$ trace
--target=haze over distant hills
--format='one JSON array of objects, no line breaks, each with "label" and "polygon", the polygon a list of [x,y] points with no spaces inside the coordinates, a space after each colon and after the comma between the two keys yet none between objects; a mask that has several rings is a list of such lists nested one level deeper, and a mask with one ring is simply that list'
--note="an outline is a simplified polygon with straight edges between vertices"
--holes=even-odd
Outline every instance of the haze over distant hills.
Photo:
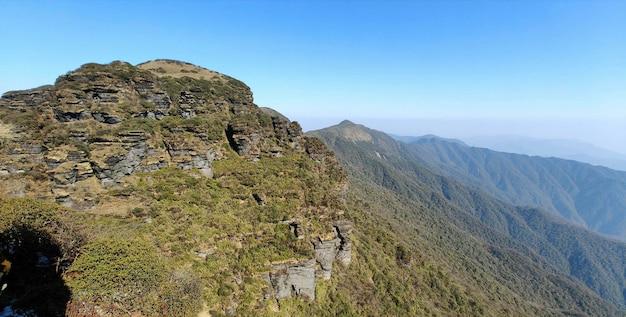
[{"label": "haze over distant hills", "polygon": [[626,173],[599,166],[595,166],[571,160],[559,159],[500,152],[488,149],[468,146],[461,141],[428,135],[420,137],[407,137],[401,138],[421,161],[436,172],[478,187],[487,192],[514,205],[525,205],[538,207],[557,214],[596,232],[626,241]]},{"label": "haze over distant hills", "polygon": [[439,139],[475,147],[487,148],[493,150],[503,152],[536,156],[561,158],[602,166],[621,171],[626,171],[626,154],[619,153],[584,141],[565,139],[547,139],[516,135],[489,135],[455,138],[450,138],[442,137],[431,134],[416,136],[397,135],[389,134],[395,139],[406,143],[410,143],[417,140],[434,137]]},{"label": "haze over distant hills", "polygon": [[500,135],[496,136],[482,136],[463,138],[466,143],[472,146],[488,148],[493,150],[513,153],[570,159],[595,165],[599,165],[619,170],[626,171],[626,154],[616,152],[585,142],[575,140],[557,139],[544,139],[513,135]]}]

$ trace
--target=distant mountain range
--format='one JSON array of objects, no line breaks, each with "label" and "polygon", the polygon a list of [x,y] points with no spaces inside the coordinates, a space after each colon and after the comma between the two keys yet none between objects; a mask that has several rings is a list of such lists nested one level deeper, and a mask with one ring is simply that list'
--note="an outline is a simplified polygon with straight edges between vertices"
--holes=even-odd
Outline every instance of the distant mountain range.
[{"label": "distant mountain range", "polygon": [[619,153],[596,146],[588,143],[575,140],[557,139],[543,139],[511,135],[501,135],[499,136],[485,136],[465,138],[463,140],[468,144],[472,146],[488,148],[493,150],[512,153],[569,159],[587,163],[594,165],[599,165],[623,171],[626,171],[626,154]]},{"label": "distant mountain range", "polygon": [[444,138],[433,135],[415,136],[404,136],[389,134],[395,139],[407,143],[426,138],[436,138],[450,142],[458,143],[476,147],[480,147],[503,152],[536,156],[562,158],[610,168],[622,171],[626,171],[626,154],[616,152],[584,142],[575,140],[559,139],[544,139],[513,135],[480,136],[472,137],[464,137],[462,140],[450,138]]},{"label": "distant mountain range", "polygon": [[[482,291],[475,291],[491,302],[508,301],[510,305],[499,313],[503,315],[561,316],[566,315],[611,315],[622,316],[623,312],[611,311],[612,307],[626,307],[626,244],[604,238],[551,214],[560,214],[559,207],[569,206],[572,219],[580,221],[597,220],[607,224],[624,212],[614,212],[611,217],[601,216],[610,205],[620,203],[622,173],[575,162],[555,159],[541,159],[474,148],[432,136],[421,138],[409,144],[402,143],[385,134],[345,120],[338,125],[309,133],[320,138],[332,149],[349,172],[353,194],[369,211],[395,220],[407,243],[417,244],[424,255],[447,264],[458,280],[465,281],[470,288],[478,286]],[[551,207],[551,212],[531,207],[517,207],[512,204],[516,192],[520,200]],[[593,296],[598,296],[607,302],[598,304]],[[595,209],[581,208],[595,204]],[[612,228],[618,231],[619,225]]]},{"label": "distant mountain range", "polygon": [[404,138],[414,155],[436,172],[475,186],[511,204],[538,207],[557,214],[573,222],[599,233],[626,241],[626,172],[619,171],[570,160],[507,153],[469,146],[458,140],[440,138],[435,136],[424,136],[412,138]]}]

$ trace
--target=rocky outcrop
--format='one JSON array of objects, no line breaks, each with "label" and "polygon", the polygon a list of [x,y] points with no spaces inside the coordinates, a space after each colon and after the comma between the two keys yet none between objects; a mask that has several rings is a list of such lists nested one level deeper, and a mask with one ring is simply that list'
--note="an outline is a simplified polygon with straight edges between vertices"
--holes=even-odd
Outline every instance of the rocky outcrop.
[{"label": "rocky outcrop", "polygon": [[[247,289],[262,284],[267,291],[265,298],[280,300],[293,297],[314,301],[317,282],[331,278],[340,265],[349,265],[351,257],[350,223],[340,221],[344,210],[340,198],[346,183],[344,173],[334,156],[319,140],[304,136],[299,124],[270,109],[257,107],[253,102],[251,91],[246,85],[230,77],[183,62],[160,60],[134,66],[120,61],[105,65],[89,64],[60,77],[53,85],[26,91],[10,92],[0,97],[0,195],[33,197],[53,201],[75,210],[90,210],[89,215],[124,217],[142,227],[167,226],[186,241],[163,241],[164,255],[185,257],[188,243],[193,260],[216,263],[217,256],[233,257],[228,261],[245,260],[245,268],[233,274],[227,266],[207,283],[211,288],[220,283],[220,303],[211,308],[221,313],[237,315],[237,301],[250,294]],[[192,186],[185,194],[174,191],[161,201],[159,195],[171,189],[163,190],[163,178],[173,186]],[[259,273],[265,272],[266,285],[259,280]],[[178,198],[190,206],[179,207]],[[172,249],[170,242],[182,245]],[[192,206],[197,196],[198,206]]]},{"label": "rocky outcrop", "polygon": [[315,300],[315,260],[309,260],[292,264],[277,264],[273,265],[272,270],[268,275],[268,279],[274,291],[274,297],[279,300],[294,296],[298,296],[308,300]]},{"label": "rocky outcrop", "polygon": [[53,91],[52,88],[54,86],[43,86],[41,87],[27,90],[19,91],[14,91],[6,92],[2,97],[3,100],[0,100],[0,105],[4,106],[11,109],[21,109],[40,106],[46,104],[51,100]]},{"label": "rocky outcrop", "polygon": [[[23,91],[8,92],[0,98],[0,123],[11,123],[13,139],[1,140],[0,167],[0,181],[23,174],[37,177],[38,182],[46,178],[51,198],[64,202],[85,200],[78,192],[98,192],[99,188],[93,188],[94,180],[103,188],[123,184],[126,177],[139,172],[149,172],[168,167],[199,171],[204,176],[213,177],[212,163],[226,156],[226,144],[239,155],[248,159],[257,160],[264,156],[277,157],[289,152],[305,152],[305,142],[299,123],[290,121],[275,111],[260,108],[254,105],[250,89],[243,83],[227,76],[186,63],[166,60],[159,60],[142,64],[137,67],[124,62],[115,62],[106,65],[87,64],[58,78],[54,85]],[[30,182],[27,177],[12,182]],[[33,186],[22,184],[25,189]]]},{"label": "rocky outcrop", "polygon": [[[334,223],[332,234],[334,238],[328,240],[324,240],[319,237],[312,242],[314,253],[314,258],[308,260],[286,263],[277,263],[272,265],[272,271],[267,274],[266,279],[273,291],[265,296],[275,298],[279,300],[295,296],[299,296],[309,300],[315,300],[315,287],[317,279],[328,280],[332,277],[333,265],[336,261],[341,265],[346,267],[350,265],[352,254],[351,238],[352,222],[345,220],[341,220]],[[292,232],[298,237],[298,231],[302,237],[301,225],[298,221],[290,220],[285,222],[292,228]]]},{"label": "rocky outcrop", "polygon": [[348,266],[351,262],[352,258],[352,248],[351,235],[353,227],[352,222],[345,220],[342,220],[335,222],[334,227],[336,231],[339,242],[336,258],[337,261],[344,266]]},{"label": "rocky outcrop", "polygon": [[261,153],[260,144],[262,136],[260,133],[260,127],[258,123],[254,123],[241,119],[231,121],[228,126],[226,132],[231,147],[240,155],[258,159]]},{"label": "rocky outcrop", "polygon": [[352,247],[350,238],[352,229],[352,224],[348,221],[343,220],[335,222],[333,227],[334,233],[334,238],[327,240],[323,240],[319,238],[313,241],[313,243],[315,254],[315,258],[318,264],[318,268],[316,271],[316,275],[327,281],[332,275],[333,263],[337,261],[342,265],[347,266],[350,264],[352,255]]},{"label": "rocky outcrop", "polygon": [[337,253],[337,248],[339,244],[339,239],[325,240],[318,239],[313,242],[315,253],[315,259],[318,264],[318,268],[315,274],[325,280],[331,279],[333,264],[335,260]]}]

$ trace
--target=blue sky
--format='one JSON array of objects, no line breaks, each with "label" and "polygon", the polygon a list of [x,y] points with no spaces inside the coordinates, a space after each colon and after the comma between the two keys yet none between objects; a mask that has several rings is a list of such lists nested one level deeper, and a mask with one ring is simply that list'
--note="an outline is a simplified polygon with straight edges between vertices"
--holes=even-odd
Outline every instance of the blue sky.
[{"label": "blue sky", "polygon": [[[403,134],[423,133],[428,124],[417,127],[410,121],[438,123],[438,133],[454,137],[465,134],[511,134],[499,123],[488,131],[477,130],[501,119],[516,120],[522,127],[520,131],[547,137],[578,138],[626,153],[626,39],[626,1],[345,1],[106,1],[98,2],[74,1],[3,1],[0,5],[0,92],[52,83],[57,76],[88,62],[108,62],[118,59],[136,63],[155,58],[172,58],[192,62],[239,78],[252,87],[257,104],[270,106],[304,123],[305,128],[318,128],[323,124],[344,118],[369,123],[380,129]],[[567,123],[560,129],[541,129],[552,120]],[[576,129],[582,119],[589,127]],[[455,124],[456,132],[444,128]],[[393,123],[400,118],[404,124]]]}]

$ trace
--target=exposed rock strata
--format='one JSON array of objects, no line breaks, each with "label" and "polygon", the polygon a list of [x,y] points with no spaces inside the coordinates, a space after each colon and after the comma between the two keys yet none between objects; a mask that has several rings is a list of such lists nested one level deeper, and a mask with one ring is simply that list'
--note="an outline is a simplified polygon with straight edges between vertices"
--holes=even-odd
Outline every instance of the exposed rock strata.
[{"label": "exposed rock strata", "polygon": [[314,259],[292,264],[276,264],[272,267],[272,271],[269,275],[269,280],[274,290],[276,299],[283,299],[295,296],[299,296],[309,300],[315,300],[315,261]]},{"label": "exposed rock strata", "polygon": [[[277,112],[260,109],[253,103],[251,91],[246,85],[230,77],[189,64],[173,61],[161,61],[142,64],[136,67],[124,62],[114,62],[107,65],[87,64],[58,78],[54,85],[29,90],[8,92],[0,98],[0,124],[10,124],[10,139],[3,135],[0,159],[0,180],[25,175],[45,181],[50,197],[69,206],[78,206],[80,201],[95,199],[78,194],[80,188],[93,186],[95,180],[102,189],[123,184],[126,177],[139,172],[152,172],[169,166],[187,170],[199,170],[203,176],[213,177],[212,163],[225,155],[224,140],[239,155],[252,160],[257,160],[263,157],[278,157],[289,151],[304,152],[306,142],[299,125],[286,119]],[[39,186],[24,185],[25,190],[20,194],[29,195],[28,188],[36,188],[40,197]],[[170,73],[154,70],[165,65]],[[25,178],[11,182],[29,183],[29,179]]]},{"label": "exposed rock strata", "polygon": [[[345,220],[336,221],[333,227],[334,238],[329,240],[315,239],[312,243],[314,251],[314,259],[287,264],[283,263],[274,264],[271,271],[267,277],[267,282],[271,285],[273,292],[267,295],[278,300],[298,296],[311,300],[315,300],[315,287],[317,279],[327,280],[332,277],[333,265],[336,262],[344,266],[349,266],[352,255],[351,237],[352,223]],[[289,224],[298,224],[294,221],[290,221]]]},{"label": "exposed rock strata", "polygon": [[[59,78],[54,85],[24,91],[9,92],[0,97],[0,194],[11,196],[28,196],[55,201],[72,209],[100,211],[123,208],[116,204],[113,208],[106,204],[109,200],[119,198],[128,210],[118,213],[132,217],[146,217],[146,223],[152,222],[147,210],[127,203],[134,198],[126,190],[132,181],[145,176],[137,173],[148,173],[168,168],[191,170],[193,178],[214,177],[214,167],[218,178],[214,183],[229,191],[231,186],[217,167],[231,160],[242,164],[235,166],[278,167],[272,174],[284,177],[280,165],[266,164],[278,162],[280,157],[296,160],[314,177],[323,177],[323,193],[317,195],[315,202],[305,199],[306,183],[296,191],[275,195],[263,188],[252,189],[248,180],[239,185],[246,188],[236,198],[236,203],[250,203],[261,210],[267,209],[288,194],[302,201],[287,220],[269,220],[272,225],[286,229],[291,243],[298,245],[297,256],[279,263],[266,262],[263,271],[269,270],[266,275],[268,293],[265,297],[279,300],[292,297],[314,300],[316,283],[320,279],[330,279],[337,264],[348,265],[351,259],[350,222],[334,221],[341,218],[342,211],[338,201],[345,190],[345,174],[332,153],[317,139],[304,136],[299,124],[270,109],[257,107],[253,102],[251,91],[246,85],[230,77],[185,63],[169,61],[143,63],[137,67],[119,61],[106,65],[88,64]],[[217,241],[229,239],[238,250],[250,235],[265,235],[261,230],[244,236],[236,232],[225,232],[206,241],[194,253],[199,262],[210,260]],[[234,304],[222,310],[234,315],[238,306]],[[315,214],[314,220],[305,217]]]}]

